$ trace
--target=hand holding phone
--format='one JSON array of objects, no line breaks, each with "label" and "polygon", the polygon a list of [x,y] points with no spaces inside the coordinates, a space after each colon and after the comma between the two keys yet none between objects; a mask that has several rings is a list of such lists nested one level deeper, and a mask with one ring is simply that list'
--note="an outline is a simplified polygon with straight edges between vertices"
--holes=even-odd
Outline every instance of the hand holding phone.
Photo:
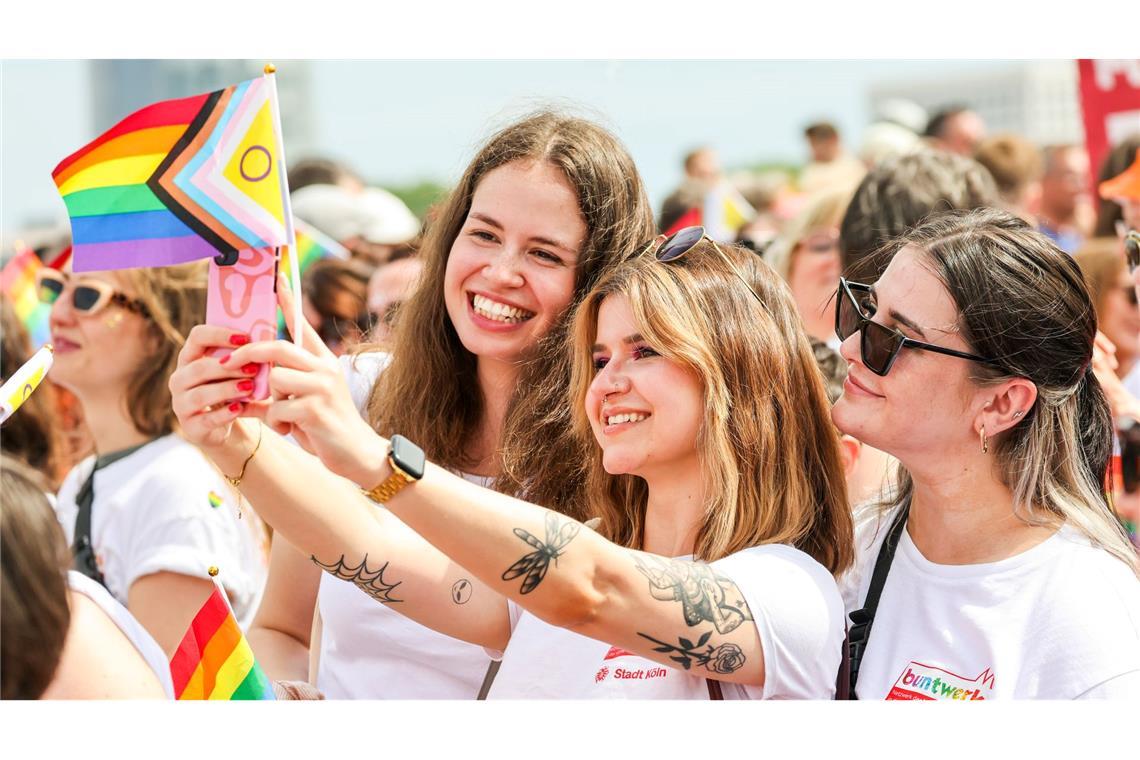
[{"label": "hand holding phone", "polygon": [[[208,324],[225,327],[243,332],[254,342],[275,339],[277,335],[277,319],[276,278],[278,259],[275,248],[241,249],[234,264],[218,264],[218,256],[209,261],[206,320]],[[260,366],[254,378],[253,400],[268,399],[268,380],[269,364]],[[210,353],[219,358],[231,353],[233,349],[220,348]]]}]

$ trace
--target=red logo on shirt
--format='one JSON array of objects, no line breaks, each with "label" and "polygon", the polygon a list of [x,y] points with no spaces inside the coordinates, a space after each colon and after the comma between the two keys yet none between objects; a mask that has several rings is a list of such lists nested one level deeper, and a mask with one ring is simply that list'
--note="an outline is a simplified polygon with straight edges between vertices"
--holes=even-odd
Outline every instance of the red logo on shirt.
[{"label": "red logo on shirt", "polygon": [[605,679],[609,672],[609,668],[604,666],[596,673],[595,680],[596,683],[600,682]]},{"label": "red logo on shirt", "polygon": [[616,646],[611,646],[604,658],[605,661],[624,656],[638,656],[633,653]]},{"label": "red logo on shirt", "polygon": [[898,678],[886,698],[888,700],[953,700],[974,701],[992,698],[995,680],[995,676],[988,667],[977,678],[969,679],[939,668],[911,661]]}]

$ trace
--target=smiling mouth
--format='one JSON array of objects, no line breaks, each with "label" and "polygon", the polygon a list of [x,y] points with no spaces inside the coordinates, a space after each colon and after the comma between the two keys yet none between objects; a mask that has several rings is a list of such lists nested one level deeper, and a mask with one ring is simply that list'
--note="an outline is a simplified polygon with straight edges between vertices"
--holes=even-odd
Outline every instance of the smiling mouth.
[{"label": "smiling mouth", "polygon": [[478,294],[469,294],[469,301],[475,313],[486,319],[507,324],[514,324],[528,321],[534,317],[535,313],[507,305]]},{"label": "smiling mouth", "polygon": [[605,418],[605,422],[607,426],[612,426],[624,424],[634,424],[642,421],[646,419],[651,415],[644,413],[629,413],[625,414],[613,415]]}]

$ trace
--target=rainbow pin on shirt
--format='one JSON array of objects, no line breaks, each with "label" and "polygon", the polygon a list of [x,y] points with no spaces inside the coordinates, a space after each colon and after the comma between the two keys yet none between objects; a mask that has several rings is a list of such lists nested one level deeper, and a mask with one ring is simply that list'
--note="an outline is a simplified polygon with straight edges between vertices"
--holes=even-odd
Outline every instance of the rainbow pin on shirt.
[{"label": "rainbow pin on shirt", "polygon": [[53,363],[54,350],[52,344],[48,343],[43,346],[26,362],[0,387],[0,424],[5,421],[26,401],[45,378]]}]

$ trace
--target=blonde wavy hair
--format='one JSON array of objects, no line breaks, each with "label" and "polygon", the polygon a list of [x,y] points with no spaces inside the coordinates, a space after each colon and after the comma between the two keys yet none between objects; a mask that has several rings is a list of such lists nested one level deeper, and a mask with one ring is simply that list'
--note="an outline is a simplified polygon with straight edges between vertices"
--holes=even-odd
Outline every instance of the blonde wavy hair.
[{"label": "blonde wavy hair", "polygon": [[764,258],[786,281],[790,277],[797,248],[810,233],[818,228],[833,227],[838,228],[853,192],[845,190],[825,193],[812,199],[787,225],[765,253]]},{"label": "blonde wavy hair", "polygon": [[144,435],[157,438],[177,430],[177,420],[173,410],[168,381],[176,368],[178,355],[191,329],[205,321],[207,276],[207,265],[205,261],[176,266],[139,268],[124,270],[118,273],[129,285],[134,296],[145,304],[150,314],[147,324],[148,357],[135,371],[129,381],[125,399],[126,409],[136,429]]},{"label": "blonde wavy hair", "polygon": [[[697,374],[704,390],[704,418],[696,442],[709,496],[693,553],[699,560],[712,561],[752,546],[774,543],[790,544],[808,553],[836,575],[853,564],[853,529],[838,444],[820,371],[788,288],[774,270],[752,253],[736,247],[720,247],[764,302],[759,305],[706,238],[675,262],[660,263],[647,251],[606,274],[578,309],[573,326],[572,405],[575,431],[582,440],[594,441],[585,409],[586,396],[594,375],[592,356],[600,304],[612,294],[627,297],[640,332],[657,353]],[[594,444],[587,463],[587,501],[589,514],[601,518],[599,532],[613,542],[632,548],[641,548],[648,492],[645,481],[633,475],[611,475],[603,469],[601,448]]]}]

